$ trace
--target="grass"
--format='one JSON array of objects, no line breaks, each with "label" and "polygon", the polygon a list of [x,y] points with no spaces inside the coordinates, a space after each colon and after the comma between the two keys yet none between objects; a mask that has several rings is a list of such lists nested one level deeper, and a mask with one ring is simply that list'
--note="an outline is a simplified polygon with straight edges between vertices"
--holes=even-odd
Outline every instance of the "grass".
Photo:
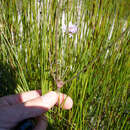
[{"label": "grass", "polygon": [[[130,4],[126,1],[100,0],[92,0],[94,1],[86,0],[82,1],[70,0],[61,1],[61,4],[56,0],[47,1],[47,0],[37,2],[34,0],[30,1],[22,0],[19,3],[18,0],[10,1],[5,1],[1,0],[0,3],[0,66],[0,82],[1,92],[0,96],[36,89],[42,89],[43,94],[51,90],[56,90],[56,85],[54,77],[65,81],[65,85],[60,91],[72,97],[74,104],[72,110],[68,111],[65,111],[59,108],[54,108],[47,113],[49,124],[48,129],[65,129],[69,130],[74,129],[78,130],[95,129],[118,129],[127,130],[130,123],[129,120],[130,103],[129,76],[130,69],[129,48],[130,18],[129,13],[125,12],[125,8]],[[63,35],[62,29],[63,13],[66,15],[64,21],[67,26],[71,20],[73,24],[77,24],[78,30],[79,31],[70,38],[68,33]],[[11,76],[8,77],[8,72]],[[13,78],[11,83],[11,77]]]}]

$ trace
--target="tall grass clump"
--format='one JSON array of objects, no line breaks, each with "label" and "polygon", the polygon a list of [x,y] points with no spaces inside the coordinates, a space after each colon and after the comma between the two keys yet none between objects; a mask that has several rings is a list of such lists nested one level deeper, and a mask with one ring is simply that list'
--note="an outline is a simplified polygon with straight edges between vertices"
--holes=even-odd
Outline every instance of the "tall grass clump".
[{"label": "tall grass clump", "polygon": [[[59,108],[54,108],[47,113],[48,120],[49,124],[48,129],[70,130],[73,129],[79,130],[94,129],[128,129],[129,121],[130,102],[129,95],[130,95],[129,88],[130,82],[129,84],[130,61],[129,56],[130,52],[129,49],[130,17],[128,11],[125,12],[125,7],[130,4],[127,0],[66,0],[62,1],[54,0],[14,0],[10,1],[6,0],[0,0],[0,63],[9,65],[15,73],[16,82],[16,86],[14,89],[15,93],[37,89],[42,89],[43,94],[51,90],[56,90],[56,80],[61,80],[65,83],[61,91],[72,97],[74,104],[72,110],[68,111],[65,111]],[[8,88],[9,85],[4,85]],[[75,32],[72,31],[76,28]]]}]

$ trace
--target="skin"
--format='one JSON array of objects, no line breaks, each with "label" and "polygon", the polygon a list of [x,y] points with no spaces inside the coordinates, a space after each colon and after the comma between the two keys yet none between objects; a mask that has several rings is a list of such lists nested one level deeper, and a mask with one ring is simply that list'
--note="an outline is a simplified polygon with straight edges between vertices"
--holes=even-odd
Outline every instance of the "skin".
[{"label": "skin", "polygon": [[72,99],[68,96],[64,94],[51,91],[46,94],[42,96],[41,95],[41,91],[39,90],[36,90],[32,91],[26,92],[16,95],[14,95],[2,97],[0,99],[0,130],[11,130],[11,128],[15,127],[20,122],[25,119],[32,118],[30,117],[37,118],[38,122],[34,130],[46,130],[47,126],[47,120],[42,117],[41,114],[43,114],[56,105],[61,104],[60,107],[61,105],[63,109],[68,110],[72,108],[73,104],[73,103]]}]

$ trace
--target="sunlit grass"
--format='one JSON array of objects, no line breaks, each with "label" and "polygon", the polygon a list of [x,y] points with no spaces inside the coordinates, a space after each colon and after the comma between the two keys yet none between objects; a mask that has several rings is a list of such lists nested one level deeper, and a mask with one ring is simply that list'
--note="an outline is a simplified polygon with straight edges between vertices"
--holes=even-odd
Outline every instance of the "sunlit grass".
[{"label": "sunlit grass", "polygon": [[[129,93],[128,89],[129,85],[129,67],[130,63],[129,56],[129,49],[128,45],[130,28],[129,27],[129,16],[123,17],[124,6],[122,6],[122,2],[110,0],[99,1],[93,0],[94,1],[86,0],[82,1],[70,0],[65,0],[60,3],[56,0],[46,0],[37,2],[34,0],[31,1],[23,0],[20,3],[16,0],[12,1],[1,1],[0,16],[0,60],[3,64],[7,64],[12,68],[16,75],[16,86],[15,91],[16,93],[35,89],[42,89],[43,94],[50,90],[57,90],[51,70],[52,70],[55,76],[63,81],[67,82],[61,90],[63,92],[72,97],[74,104],[72,110],[68,111],[61,110],[57,108],[52,109],[47,115],[49,120],[49,129],[78,129],[128,129],[129,121],[128,123],[129,101],[128,99]],[[70,37],[68,30],[64,34],[62,28],[63,22],[68,28],[70,21],[77,26],[78,31]],[[69,80],[85,68],[87,68],[77,77],[70,81]]]}]

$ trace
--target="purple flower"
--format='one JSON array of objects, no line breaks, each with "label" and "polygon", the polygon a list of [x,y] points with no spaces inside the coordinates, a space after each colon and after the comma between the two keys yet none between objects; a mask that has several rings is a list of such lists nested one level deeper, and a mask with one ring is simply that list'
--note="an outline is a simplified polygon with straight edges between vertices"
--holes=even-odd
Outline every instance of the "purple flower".
[{"label": "purple flower", "polygon": [[73,35],[73,34],[77,33],[78,29],[76,25],[72,24],[72,22],[69,22],[68,30],[67,27],[64,23],[62,26],[62,29],[63,33],[69,33],[69,36],[72,37]]},{"label": "purple flower", "polygon": [[77,33],[78,29],[76,25],[72,24],[72,22],[69,23],[68,32],[73,34]]}]

